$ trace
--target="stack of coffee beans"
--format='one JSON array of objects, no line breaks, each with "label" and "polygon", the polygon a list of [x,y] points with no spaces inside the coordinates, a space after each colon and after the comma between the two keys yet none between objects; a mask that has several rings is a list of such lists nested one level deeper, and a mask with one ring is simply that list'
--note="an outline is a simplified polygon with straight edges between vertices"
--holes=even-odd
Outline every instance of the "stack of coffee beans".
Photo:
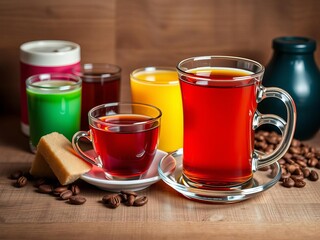
[{"label": "stack of coffee beans", "polygon": [[[294,187],[302,188],[306,185],[305,179],[312,181],[317,181],[319,177],[316,169],[320,169],[320,150],[313,147],[311,147],[304,143],[299,141],[294,138],[287,153],[278,161],[281,167],[282,171],[282,175],[280,181],[282,182],[282,186],[289,188]],[[255,148],[263,152],[268,153],[274,151],[281,140],[281,136],[275,132],[258,131],[255,135]]]}]

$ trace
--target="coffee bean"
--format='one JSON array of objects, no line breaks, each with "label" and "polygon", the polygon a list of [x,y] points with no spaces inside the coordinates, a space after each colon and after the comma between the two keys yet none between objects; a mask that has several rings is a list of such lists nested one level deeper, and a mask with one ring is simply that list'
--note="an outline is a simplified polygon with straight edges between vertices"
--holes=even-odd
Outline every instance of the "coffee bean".
[{"label": "coffee bean", "polygon": [[292,165],[288,165],[286,169],[288,169],[286,170],[292,174],[296,169],[296,166]]},{"label": "coffee bean", "polygon": [[294,147],[298,147],[302,144],[301,143],[299,140],[293,139],[291,143],[291,146]]},{"label": "coffee bean", "polygon": [[78,185],[72,185],[70,189],[72,191],[73,195],[77,195],[80,194],[80,189]]},{"label": "coffee bean", "polygon": [[297,160],[296,162],[299,166],[300,165],[301,168],[303,168],[307,167],[307,165],[305,161],[301,160]]},{"label": "coffee bean", "polygon": [[299,175],[291,175],[291,177],[294,181],[299,180],[303,180],[304,178],[303,174]]},{"label": "coffee bean", "polygon": [[289,150],[290,153],[295,154],[300,154],[300,152],[299,148],[295,147],[290,147]]},{"label": "coffee bean", "polygon": [[285,153],[285,155],[283,157],[283,159],[287,160],[292,158],[292,154],[291,154],[289,152]]},{"label": "coffee bean", "polygon": [[126,203],[128,206],[133,206],[136,196],[132,195],[130,195],[129,194],[128,199]]},{"label": "coffee bean", "polygon": [[310,174],[310,170],[307,168],[306,168],[302,169],[302,170],[304,177],[304,178],[308,178]]},{"label": "coffee bean", "polygon": [[21,187],[23,187],[27,185],[27,178],[23,176],[21,176],[17,179],[16,184],[16,186],[20,188]]},{"label": "coffee bean", "polygon": [[263,150],[267,148],[268,146],[268,144],[264,142],[258,142],[257,144],[256,142],[256,147],[259,149]]},{"label": "coffee bean", "polygon": [[301,160],[302,161],[306,161],[306,158],[303,156],[299,154],[293,154],[292,157],[293,160],[296,161]]},{"label": "coffee bean", "polygon": [[123,194],[130,195],[132,195],[136,197],[138,194],[136,192],[128,190],[124,190],[120,192]]},{"label": "coffee bean", "polygon": [[315,167],[318,163],[319,162],[317,158],[314,157],[308,160],[308,166],[311,167]]},{"label": "coffee bean", "polygon": [[317,181],[319,178],[318,174],[315,170],[311,170],[310,174],[308,179],[312,181]]},{"label": "coffee bean", "polygon": [[117,194],[118,195],[114,195],[110,198],[109,202],[108,207],[112,208],[116,208],[120,205],[121,201],[121,197]]},{"label": "coffee bean", "polygon": [[274,148],[275,147],[272,147],[271,145],[269,146],[264,150],[266,152],[264,153],[269,153],[273,152]]},{"label": "coffee bean", "polygon": [[315,168],[320,169],[320,161],[318,161],[318,162],[315,167]]},{"label": "coffee bean", "polygon": [[119,195],[117,194],[109,194],[102,197],[102,202],[106,204],[109,204],[111,200],[111,198],[113,198]]},{"label": "coffee bean", "polygon": [[60,186],[55,188],[54,187],[53,193],[54,195],[59,196],[60,196],[61,193],[69,189],[68,188],[67,186]]},{"label": "coffee bean", "polygon": [[282,158],[278,160],[278,162],[281,166],[282,165],[286,163],[285,159]]},{"label": "coffee bean", "polygon": [[75,205],[81,205],[85,203],[86,202],[86,198],[80,195],[74,195],[69,198],[69,203]]},{"label": "coffee bean", "polygon": [[305,187],[306,183],[307,182],[305,182],[301,179],[296,179],[294,182],[294,186],[298,188],[300,188]]},{"label": "coffee bean", "polygon": [[47,184],[43,184],[38,187],[38,192],[43,193],[44,193],[48,194],[53,192],[53,188],[52,185]]},{"label": "coffee bean", "polygon": [[291,158],[292,159],[286,159],[286,163],[288,163],[290,165],[294,165],[295,161]]},{"label": "coffee bean", "polygon": [[283,180],[288,178],[292,175],[289,173],[283,173],[282,172],[280,181],[284,181]]},{"label": "coffee bean", "polygon": [[313,147],[311,147],[310,150],[312,153],[316,153],[317,152],[315,148]]},{"label": "coffee bean", "polygon": [[285,168],[281,166],[281,170],[282,174],[287,174],[288,173],[286,169],[287,168]]},{"label": "coffee bean", "polygon": [[284,179],[282,183],[283,186],[289,188],[293,187],[295,184],[294,180],[293,179],[289,177],[289,178]]},{"label": "coffee bean", "polygon": [[19,179],[22,175],[23,177],[23,172],[19,170],[17,171],[16,171],[10,174],[9,178],[15,180]]},{"label": "coffee bean", "polygon": [[133,205],[136,206],[141,206],[145,205],[148,201],[148,198],[145,196],[141,196],[143,197],[137,197],[134,202]]},{"label": "coffee bean", "polygon": [[303,173],[301,169],[300,168],[296,168],[294,172],[293,171],[292,175],[303,175]]},{"label": "coffee bean", "polygon": [[60,198],[63,200],[67,200],[68,199],[72,196],[73,196],[73,194],[71,190],[66,190],[60,194]]},{"label": "coffee bean", "polygon": [[307,159],[311,159],[311,158],[315,157],[315,154],[311,152],[307,152],[305,155],[305,156]]}]

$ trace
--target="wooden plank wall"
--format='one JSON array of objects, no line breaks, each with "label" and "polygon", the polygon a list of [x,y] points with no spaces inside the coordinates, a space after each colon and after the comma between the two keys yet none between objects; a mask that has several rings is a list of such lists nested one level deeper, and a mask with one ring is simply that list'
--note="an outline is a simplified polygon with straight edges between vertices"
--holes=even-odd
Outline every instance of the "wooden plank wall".
[{"label": "wooden plank wall", "polygon": [[[129,73],[136,68],[154,65],[174,66],[182,59],[192,56],[221,54],[222,55],[235,55],[251,58],[266,64],[272,55],[271,42],[274,37],[288,35],[295,35],[313,37],[320,45],[320,0],[314,0],[203,0],[45,0],[1,0],[0,5],[0,72],[1,76],[0,89],[0,109],[1,113],[19,114],[19,47],[22,43],[33,40],[48,39],[62,39],[76,42],[81,44],[82,62],[104,62],[118,64],[123,68],[122,81],[122,100],[130,101]],[[320,55],[318,49],[315,56],[320,65]]]}]

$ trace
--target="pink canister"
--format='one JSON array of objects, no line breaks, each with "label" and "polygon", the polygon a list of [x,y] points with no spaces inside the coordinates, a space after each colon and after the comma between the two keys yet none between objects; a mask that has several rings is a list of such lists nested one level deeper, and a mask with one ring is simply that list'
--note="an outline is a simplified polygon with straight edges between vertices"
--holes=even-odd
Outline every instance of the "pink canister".
[{"label": "pink canister", "polygon": [[72,73],[72,69],[75,67],[80,66],[80,62],[81,58],[80,53],[80,46],[75,43],[67,41],[55,40],[42,40],[38,41],[34,41],[25,43],[20,46],[20,61],[21,77],[20,90],[21,112],[21,129],[24,134],[29,135],[28,111],[27,107],[26,88],[26,79],[31,76],[36,74],[47,73],[52,73],[56,72],[63,73]]}]

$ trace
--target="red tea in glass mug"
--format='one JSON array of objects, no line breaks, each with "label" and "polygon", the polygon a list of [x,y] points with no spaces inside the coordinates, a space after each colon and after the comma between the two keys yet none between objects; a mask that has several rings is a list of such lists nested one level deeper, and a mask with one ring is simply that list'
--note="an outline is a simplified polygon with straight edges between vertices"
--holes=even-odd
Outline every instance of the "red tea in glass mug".
[{"label": "red tea in glass mug", "polygon": [[[148,170],[154,158],[157,149],[159,134],[161,111],[153,106],[141,104],[127,103],[111,103],[98,106],[89,111],[89,120],[90,132],[81,131],[75,134],[73,138],[73,147],[84,159],[91,163],[101,167],[105,172],[107,178],[118,179],[138,179]],[[92,142],[94,149],[97,155],[97,159],[93,159],[80,149],[78,142],[83,136]]]},{"label": "red tea in glass mug", "polygon": [[90,109],[101,104],[107,103],[118,102],[120,99],[120,90],[121,68],[115,65],[102,63],[86,63],[81,66],[74,69],[74,74],[81,77],[82,81],[82,104],[81,129],[85,130],[88,129],[88,113]]},{"label": "red tea in glass mug", "polygon": [[[184,118],[183,172],[183,177],[188,184],[195,185],[222,187],[237,186],[245,183],[251,179],[254,171],[258,168],[271,164],[281,157],[289,147],[295,124],[295,108],[292,99],[283,90],[274,88],[264,88],[261,84],[264,67],[255,61],[235,57],[211,56],[186,59],[178,64],[178,69],[182,95]],[[263,157],[254,151],[254,129],[265,123],[278,125],[284,136],[279,150],[270,155]],[[267,97],[271,97],[275,95],[286,98],[285,104],[288,108],[288,123],[276,116],[262,115],[256,111],[258,102]]]}]

